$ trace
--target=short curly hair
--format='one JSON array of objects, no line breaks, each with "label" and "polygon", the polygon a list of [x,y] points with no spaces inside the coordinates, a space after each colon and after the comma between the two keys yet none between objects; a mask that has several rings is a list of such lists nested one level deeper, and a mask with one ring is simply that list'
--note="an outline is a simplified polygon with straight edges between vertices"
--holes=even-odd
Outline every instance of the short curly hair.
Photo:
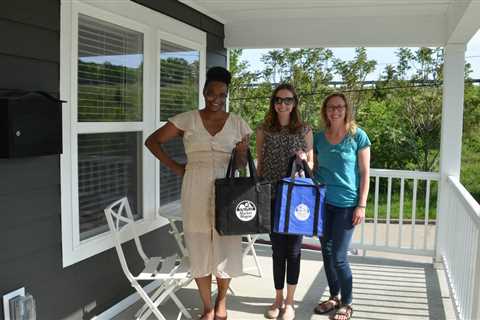
[{"label": "short curly hair", "polygon": [[207,71],[205,84],[204,85],[203,89],[204,93],[210,83],[215,81],[217,82],[221,82],[226,84],[227,88],[229,87],[231,80],[231,74],[228,70],[223,67],[217,66],[211,68]]}]

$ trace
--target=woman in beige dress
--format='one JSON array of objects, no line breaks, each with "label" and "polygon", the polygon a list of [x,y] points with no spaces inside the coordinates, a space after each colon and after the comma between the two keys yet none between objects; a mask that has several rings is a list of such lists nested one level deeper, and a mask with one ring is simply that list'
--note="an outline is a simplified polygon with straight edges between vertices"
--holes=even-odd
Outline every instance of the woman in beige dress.
[{"label": "woman in beige dress", "polygon": [[[246,151],[248,147],[248,139],[251,129],[241,117],[224,111],[231,75],[225,68],[213,67],[208,72],[203,91],[206,107],[201,110],[195,110],[182,113],[170,118],[166,124],[147,138],[145,145],[160,161],[178,175],[183,176],[183,180],[181,196],[185,242],[189,255],[192,274],[196,281],[203,306],[202,320],[222,320],[227,318],[226,296],[231,278],[242,274],[241,236],[219,236],[214,227],[214,180],[225,176],[231,152],[235,147],[238,155],[237,165],[244,165],[246,161]],[[177,163],[163,151],[161,145],[178,136],[182,136],[188,164]],[[218,294],[213,309],[211,303],[211,285],[212,275],[216,277],[218,286]]]}]

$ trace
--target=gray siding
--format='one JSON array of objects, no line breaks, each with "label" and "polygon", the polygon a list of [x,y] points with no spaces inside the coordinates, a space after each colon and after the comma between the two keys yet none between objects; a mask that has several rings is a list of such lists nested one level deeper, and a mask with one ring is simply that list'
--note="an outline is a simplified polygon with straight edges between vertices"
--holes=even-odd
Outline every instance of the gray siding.
[{"label": "gray siding", "polygon": [[[133,292],[123,274],[114,251],[110,250],[66,268],[62,268],[60,174],[60,157],[56,155],[21,159],[0,159],[0,210],[2,219],[0,229],[0,295],[24,286],[36,298],[38,319],[87,319],[104,311]],[[0,89],[44,90],[58,97],[59,91],[60,37],[60,0],[19,1],[0,1]],[[146,1],[135,1],[207,32],[207,66],[226,64],[226,51],[223,47],[223,25],[176,1]],[[176,250],[176,244],[164,228],[142,236],[147,254],[168,254]],[[131,241],[126,247],[133,269],[141,268],[140,258],[135,255]],[[0,315],[4,306],[0,304]]]}]

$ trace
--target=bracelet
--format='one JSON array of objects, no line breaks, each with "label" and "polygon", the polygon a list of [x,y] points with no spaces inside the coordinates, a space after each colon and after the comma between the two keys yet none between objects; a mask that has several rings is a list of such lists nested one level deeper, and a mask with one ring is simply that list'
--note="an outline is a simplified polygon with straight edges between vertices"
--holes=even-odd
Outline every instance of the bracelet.
[{"label": "bracelet", "polygon": [[358,208],[364,208],[365,210],[366,206],[365,204],[365,206],[359,205],[355,206]]}]

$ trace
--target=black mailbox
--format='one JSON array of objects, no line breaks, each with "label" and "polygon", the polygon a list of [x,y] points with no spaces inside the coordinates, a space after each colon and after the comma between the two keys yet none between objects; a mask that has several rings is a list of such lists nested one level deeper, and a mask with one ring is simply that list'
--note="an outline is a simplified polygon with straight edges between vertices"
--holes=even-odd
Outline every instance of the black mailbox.
[{"label": "black mailbox", "polygon": [[42,92],[8,91],[0,91],[0,158],[13,158],[57,154],[62,154],[62,101],[46,93]]}]

